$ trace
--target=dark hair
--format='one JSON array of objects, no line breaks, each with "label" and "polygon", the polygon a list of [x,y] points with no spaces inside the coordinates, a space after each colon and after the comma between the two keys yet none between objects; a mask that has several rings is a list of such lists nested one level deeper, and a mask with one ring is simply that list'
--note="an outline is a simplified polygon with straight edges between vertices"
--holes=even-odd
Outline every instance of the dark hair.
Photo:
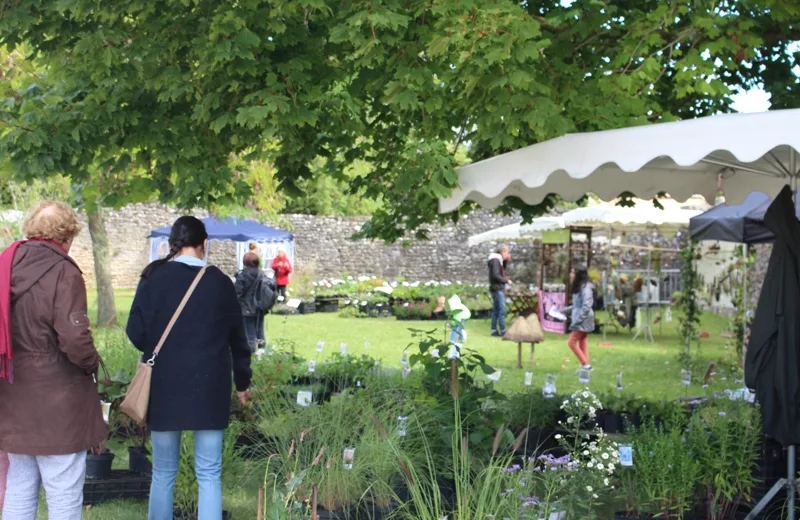
[{"label": "dark hair", "polygon": [[205,226],[202,221],[192,216],[182,216],[176,220],[171,229],[169,240],[170,252],[164,259],[160,259],[153,262],[146,267],[142,273],[142,278],[146,278],[150,276],[155,269],[165,264],[171,260],[183,249],[187,247],[201,247],[208,238],[208,236]]},{"label": "dark hair", "polygon": [[249,252],[244,255],[243,259],[243,263],[244,267],[256,268],[260,267],[260,260],[257,254]]},{"label": "dark hair", "polygon": [[575,294],[580,292],[584,285],[590,282],[588,271],[586,267],[582,265],[577,265],[572,267],[575,273],[575,277],[571,289],[571,294]]}]

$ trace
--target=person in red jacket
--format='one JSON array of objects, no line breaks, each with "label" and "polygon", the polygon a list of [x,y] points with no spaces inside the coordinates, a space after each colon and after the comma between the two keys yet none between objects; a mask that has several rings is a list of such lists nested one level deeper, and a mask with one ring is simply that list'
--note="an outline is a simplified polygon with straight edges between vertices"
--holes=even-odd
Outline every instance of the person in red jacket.
[{"label": "person in red jacket", "polygon": [[279,297],[286,301],[286,288],[289,282],[289,276],[292,271],[292,266],[284,250],[280,250],[270,266],[275,274],[275,281],[277,288]]}]

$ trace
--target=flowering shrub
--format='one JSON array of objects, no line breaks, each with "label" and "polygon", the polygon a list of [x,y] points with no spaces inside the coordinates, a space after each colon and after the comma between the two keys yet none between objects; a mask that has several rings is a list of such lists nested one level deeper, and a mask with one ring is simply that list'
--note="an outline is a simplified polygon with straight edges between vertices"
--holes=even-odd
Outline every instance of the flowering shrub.
[{"label": "flowering shrub", "polygon": [[511,480],[506,493],[515,493],[519,498],[519,518],[537,520],[541,518],[549,519],[552,513],[564,512],[567,518],[593,518],[596,506],[600,505],[601,498],[609,495],[619,463],[618,445],[608,438],[596,424],[595,418],[602,405],[596,395],[586,389],[575,393],[563,402],[560,408],[568,414],[566,420],[560,423],[566,432],[555,436],[565,454],[560,456],[546,454],[526,459],[524,465],[516,465],[505,470]]}]

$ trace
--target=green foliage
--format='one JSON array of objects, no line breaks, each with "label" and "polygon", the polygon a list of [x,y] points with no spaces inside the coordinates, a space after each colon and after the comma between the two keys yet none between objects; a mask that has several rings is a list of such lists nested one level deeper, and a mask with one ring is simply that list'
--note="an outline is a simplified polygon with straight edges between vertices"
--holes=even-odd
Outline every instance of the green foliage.
[{"label": "green foliage", "polygon": [[[18,0],[5,6],[0,22],[0,43],[35,64],[35,74],[19,74],[0,102],[0,152],[20,180],[65,173],[91,197],[99,192],[108,206],[155,197],[186,207],[229,207],[251,200],[260,185],[233,157],[274,165],[278,187],[301,207],[318,212],[374,211],[360,235],[391,240],[427,236],[427,225],[437,220],[437,200],[458,187],[455,167],[467,158],[477,160],[571,132],[607,129],[727,111],[731,90],[764,82],[780,107],[797,104],[791,68],[797,64],[789,49],[800,14],[796,6],[782,0],[754,3],[736,0],[720,5],[708,2],[543,2],[438,0],[335,2],[331,0],[218,2],[115,0],[105,2]],[[526,219],[551,209],[560,200],[553,194],[534,207],[512,197],[498,209],[505,213],[519,208]]]},{"label": "green foliage", "polygon": [[629,497],[635,497],[632,502],[637,503],[646,511],[665,519],[681,518],[691,507],[697,480],[702,469],[701,464],[687,447],[683,423],[676,419],[663,426],[656,425],[654,421],[646,421],[632,436],[634,468],[625,470],[635,473],[635,490],[627,489]]},{"label": "green foliage", "polygon": [[[436,425],[436,429],[439,433],[439,442],[449,449],[457,429],[468,436],[471,449],[481,453],[490,453],[493,445],[495,432],[507,423],[501,411],[496,405],[506,398],[496,390],[493,383],[485,380],[481,376],[493,374],[496,370],[486,363],[485,358],[473,350],[442,342],[435,331],[414,330],[413,334],[417,343],[418,351],[408,358],[412,367],[420,367],[422,374],[422,388],[429,397],[425,401],[425,406],[429,411],[429,422]],[[459,425],[453,423],[453,400],[457,395]],[[460,353],[456,359],[448,359],[450,349],[455,349]],[[510,431],[504,430],[504,437],[511,436]]]},{"label": "green foliage", "polygon": [[693,344],[699,346],[699,331],[701,311],[698,300],[700,294],[702,290],[702,281],[698,273],[695,261],[700,258],[697,243],[693,242],[681,251],[681,267],[682,289],[678,303],[681,314],[679,318],[679,333],[681,342],[678,360],[684,368],[692,369],[694,357],[692,351]]},{"label": "green foliage", "polygon": [[756,482],[754,474],[761,437],[760,416],[758,409],[746,402],[721,398],[710,401],[708,405],[703,406],[693,418],[688,436],[689,440],[689,452],[699,465],[697,480],[705,489],[709,501],[707,518],[711,520],[720,520],[731,517],[743,500],[750,500],[750,494]]}]

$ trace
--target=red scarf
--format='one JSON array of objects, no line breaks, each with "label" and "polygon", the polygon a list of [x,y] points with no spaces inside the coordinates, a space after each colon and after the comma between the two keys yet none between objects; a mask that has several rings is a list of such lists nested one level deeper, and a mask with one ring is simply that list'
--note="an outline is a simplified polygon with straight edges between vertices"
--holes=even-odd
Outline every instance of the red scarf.
[{"label": "red scarf", "polygon": [[[14,256],[18,247],[27,241],[18,241],[11,244],[0,256],[0,380],[6,380],[13,383],[13,358],[11,332],[11,274]],[[30,239],[34,241],[38,241],[48,243],[57,247],[66,254],[65,249],[59,244],[51,240],[39,239]]]}]

